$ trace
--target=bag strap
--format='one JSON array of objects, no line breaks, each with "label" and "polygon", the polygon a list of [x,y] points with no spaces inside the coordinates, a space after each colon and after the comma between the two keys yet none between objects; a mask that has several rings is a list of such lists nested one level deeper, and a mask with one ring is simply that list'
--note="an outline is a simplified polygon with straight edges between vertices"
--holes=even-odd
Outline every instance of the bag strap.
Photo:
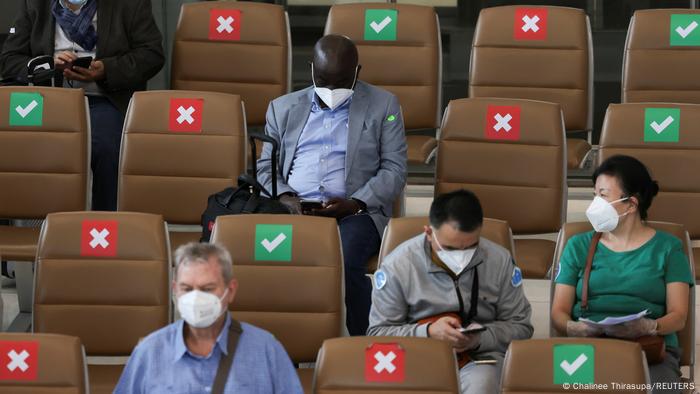
[{"label": "bag strap", "polygon": [[596,249],[602,235],[602,232],[595,232],[593,236],[589,247],[584,274],[582,287],[581,310],[585,312],[588,306],[588,287],[592,265],[593,260]]},{"label": "bag strap", "polygon": [[230,323],[227,344],[227,354],[221,357],[212,388],[211,393],[216,394],[224,394],[224,390],[233,362],[234,357],[239,339],[242,332],[242,328],[239,322],[232,318]]}]

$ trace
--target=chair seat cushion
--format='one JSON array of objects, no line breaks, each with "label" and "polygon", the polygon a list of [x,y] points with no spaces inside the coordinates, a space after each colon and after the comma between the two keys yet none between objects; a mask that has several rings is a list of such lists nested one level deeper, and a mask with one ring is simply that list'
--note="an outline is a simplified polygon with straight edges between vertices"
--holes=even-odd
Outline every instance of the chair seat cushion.
[{"label": "chair seat cushion", "polygon": [[312,388],[314,372],[314,368],[298,368],[297,371],[301,384],[305,394],[312,394]]},{"label": "chair seat cushion", "polygon": [[516,263],[521,269],[524,278],[533,279],[544,279],[552,263],[554,255],[555,242],[544,239],[515,239],[515,259]]},{"label": "chair seat cushion", "polygon": [[[178,247],[187,243],[195,241],[199,241],[201,237],[201,233],[197,232],[178,232],[170,231],[169,234],[170,240],[170,244],[173,255],[175,251]],[[173,264],[175,263],[173,260]]]},{"label": "chair seat cushion", "polygon": [[582,139],[568,138],[567,141],[567,165],[569,169],[573,169],[580,168],[581,165],[586,156],[591,149],[590,145],[587,141]]},{"label": "chair seat cushion", "polygon": [[419,135],[406,135],[408,149],[407,150],[407,154],[408,162],[412,164],[424,164],[428,159],[432,151],[437,145],[437,141],[434,137]]},{"label": "chair seat cushion", "polygon": [[24,227],[4,226],[0,226],[0,255],[4,261],[34,261],[36,256],[37,245],[41,227]]},{"label": "chair seat cushion", "polygon": [[90,387],[90,394],[111,394],[116,386],[125,366],[123,365],[88,365],[88,371]]}]

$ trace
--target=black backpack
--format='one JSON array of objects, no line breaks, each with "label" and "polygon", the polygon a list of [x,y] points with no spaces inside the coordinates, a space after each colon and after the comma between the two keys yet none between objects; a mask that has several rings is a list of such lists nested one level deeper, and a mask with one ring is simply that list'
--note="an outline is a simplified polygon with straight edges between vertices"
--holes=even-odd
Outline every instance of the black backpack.
[{"label": "black backpack", "polygon": [[[253,176],[243,172],[238,178],[238,188],[231,187],[209,196],[206,210],[202,215],[202,233],[201,242],[209,242],[212,230],[217,217],[224,215],[251,214],[290,214],[289,209],[278,200],[276,179],[277,169],[278,145],[274,139],[264,134],[250,132],[249,137],[251,144]],[[272,178],[272,196],[257,180],[256,147],[256,139],[272,144],[271,166]]]}]

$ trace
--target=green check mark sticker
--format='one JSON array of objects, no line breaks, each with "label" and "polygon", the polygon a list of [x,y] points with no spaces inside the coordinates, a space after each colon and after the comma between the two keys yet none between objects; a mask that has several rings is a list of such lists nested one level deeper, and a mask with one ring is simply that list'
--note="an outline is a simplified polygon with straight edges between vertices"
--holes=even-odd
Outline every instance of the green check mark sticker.
[{"label": "green check mark sticker", "polygon": [[670,46],[700,46],[700,15],[696,14],[672,14],[670,17]]},{"label": "green check mark sticker", "polygon": [[364,40],[374,40],[395,41],[397,38],[397,18],[398,14],[397,10],[387,9],[367,9],[365,12],[365,23]]},{"label": "green check mark sticker", "polygon": [[680,126],[680,108],[645,108],[644,142],[670,142],[675,143],[679,142]]},{"label": "green check mark sticker", "polygon": [[292,257],[292,239],[293,229],[292,225],[282,225],[256,224],[255,247],[255,261],[291,261]]},{"label": "green check mark sticker", "polygon": [[553,369],[554,384],[559,385],[567,383],[575,383],[590,384],[594,383],[594,372],[595,350],[593,345],[581,344],[570,345],[564,344],[558,344],[553,347]]},{"label": "green check mark sticker", "polygon": [[40,93],[32,92],[13,92],[10,96],[9,121],[9,126],[42,126],[43,120],[43,97]]}]

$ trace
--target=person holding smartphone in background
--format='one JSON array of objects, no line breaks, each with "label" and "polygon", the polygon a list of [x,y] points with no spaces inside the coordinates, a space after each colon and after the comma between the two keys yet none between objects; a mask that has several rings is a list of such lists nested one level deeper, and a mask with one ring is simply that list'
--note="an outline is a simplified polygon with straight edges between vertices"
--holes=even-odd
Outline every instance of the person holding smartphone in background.
[{"label": "person holding smartphone in background", "polygon": [[429,337],[449,342],[458,354],[461,394],[497,393],[503,359],[508,346],[512,340],[529,339],[534,331],[531,321],[531,307],[522,290],[522,275],[508,250],[480,236],[483,222],[483,210],[477,197],[471,191],[459,190],[436,197],[432,204],[429,216],[430,226],[426,226],[423,233],[401,244],[384,259],[375,274],[368,336],[406,336]]},{"label": "person holding smartphone in background", "polygon": [[0,72],[5,78],[12,77],[21,82],[27,80],[27,64],[33,58],[44,55],[53,55],[55,68],[63,78],[63,86],[69,88],[83,88],[88,96],[91,122],[91,168],[93,173],[92,210],[116,210],[119,154],[124,118],[129,101],[134,91],[145,90],[147,81],[160,71],[164,63],[162,36],[154,21],[150,0],[22,0],[19,13],[4,44],[0,59]]}]

